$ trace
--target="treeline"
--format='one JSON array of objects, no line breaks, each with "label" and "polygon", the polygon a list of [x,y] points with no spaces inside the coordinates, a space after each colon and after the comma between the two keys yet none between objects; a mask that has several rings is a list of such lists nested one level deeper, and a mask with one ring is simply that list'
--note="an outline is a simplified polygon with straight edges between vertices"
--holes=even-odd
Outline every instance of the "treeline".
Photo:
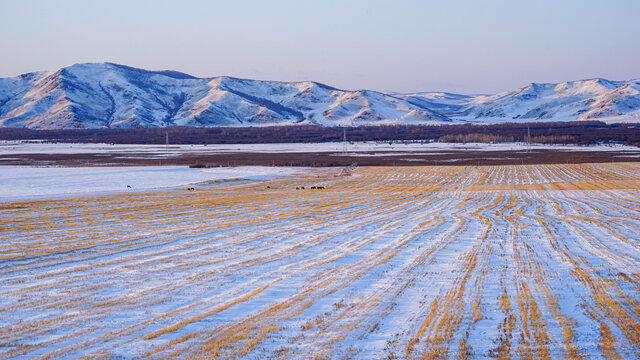
[{"label": "treeline", "polygon": [[[507,143],[516,141],[516,137],[512,136],[506,136],[483,133],[472,133],[468,134],[450,134],[442,136],[437,140],[440,142],[467,143]],[[518,141],[530,141],[531,143],[548,144],[570,144],[577,143],[578,139],[574,136],[564,135],[552,135],[550,136],[533,136],[528,139],[518,139]]]},{"label": "treeline", "polygon": [[615,143],[640,146],[640,124],[608,124],[596,121],[574,122],[516,123],[482,125],[472,124],[446,125],[392,125],[348,127],[350,128],[313,126],[309,125],[229,128],[224,127],[210,128],[184,127],[122,129],[82,129],[36,130],[17,128],[0,128],[0,140],[38,140],[52,142],[111,143],[120,144],[164,144],[168,135],[170,144],[218,144],[241,143],[291,143],[336,142],[342,141],[346,128],[347,141],[419,141],[430,142],[434,141],[449,142],[525,142],[530,137],[532,142],[551,144],[575,144],[584,145],[602,143]]}]

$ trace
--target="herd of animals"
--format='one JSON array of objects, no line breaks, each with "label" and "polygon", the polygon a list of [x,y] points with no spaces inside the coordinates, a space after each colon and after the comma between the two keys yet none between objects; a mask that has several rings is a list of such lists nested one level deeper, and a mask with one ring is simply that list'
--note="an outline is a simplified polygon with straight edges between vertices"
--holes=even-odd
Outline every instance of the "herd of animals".
[{"label": "herd of animals", "polygon": [[[323,186],[311,186],[310,189],[312,190],[321,189],[325,189],[325,187]],[[296,187],[296,190],[303,190],[306,188],[303,186],[299,186],[301,187]],[[266,186],[266,189],[271,189],[271,187],[270,186]]]},{"label": "herd of animals", "polygon": [[[313,190],[323,190],[326,188],[323,186],[311,186],[310,189]],[[301,187],[296,187],[296,190],[303,190],[306,188],[303,186],[299,186]],[[193,187],[189,187],[185,190],[189,191],[193,191],[196,189]],[[127,185],[127,188],[130,189],[132,188],[131,185]],[[266,186],[266,189],[271,189],[271,187],[270,186]]]}]

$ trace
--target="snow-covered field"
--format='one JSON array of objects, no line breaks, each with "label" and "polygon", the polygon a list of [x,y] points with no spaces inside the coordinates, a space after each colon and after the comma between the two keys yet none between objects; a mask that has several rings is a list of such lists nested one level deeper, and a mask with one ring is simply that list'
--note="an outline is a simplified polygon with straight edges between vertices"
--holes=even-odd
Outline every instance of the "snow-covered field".
[{"label": "snow-covered field", "polygon": [[[314,143],[244,144],[181,145],[130,145],[47,143],[35,143],[0,141],[0,155],[35,154],[115,154],[119,153],[128,154],[137,153],[148,157],[155,156],[159,158],[187,154],[211,154],[245,152],[258,153],[276,153],[313,152],[342,153],[344,149],[344,144],[340,142]],[[522,151],[529,150],[586,151],[639,151],[638,147],[623,145],[602,145],[590,146],[533,144],[529,146],[522,143],[500,143],[496,144],[476,143],[415,143],[361,142],[347,143],[347,151],[352,154],[375,152],[430,152],[453,151]]]},{"label": "snow-covered field", "polygon": [[305,170],[299,168],[249,166],[200,169],[193,169],[186,167],[159,167],[153,166],[133,167],[31,167],[5,166],[0,168],[0,201],[9,200],[29,199],[66,196],[121,192],[133,192],[142,190],[159,189],[193,184],[224,179],[235,179],[262,180],[278,176],[284,176],[297,174]]},{"label": "snow-covered field", "polygon": [[[326,172],[252,182],[219,183],[189,191],[182,189],[0,203],[0,358],[66,358],[89,357],[116,358],[242,358],[329,359],[456,358],[639,358],[640,350],[640,163],[613,164],[360,168],[351,176],[336,177]],[[324,190],[311,190],[310,186],[325,186]]]}]

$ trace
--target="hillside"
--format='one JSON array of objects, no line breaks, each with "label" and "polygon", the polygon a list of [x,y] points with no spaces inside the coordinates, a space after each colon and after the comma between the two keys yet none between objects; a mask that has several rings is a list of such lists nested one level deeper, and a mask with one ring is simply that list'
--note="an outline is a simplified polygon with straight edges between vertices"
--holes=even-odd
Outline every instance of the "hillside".
[{"label": "hillside", "polygon": [[640,122],[640,80],[622,81],[609,81],[602,78],[558,83],[533,83],[514,91],[492,95],[480,95],[472,96],[442,93],[395,94],[399,97],[413,104],[418,104],[435,110],[453,119],[460,121],[490,123],[511,122],[596,120],[612,122]]},{"label": "hillside", "polygon": [[35,72],[12,78],[0,79],[0,127],[43,129],[66,129],[139,128],[181,126],[212,127],[236,127],[282,125],[354,126],[369,125],[397,125],[467,123],[495,123],[514,122],[596,120],[612,122],[640,122],[640,80],[614,81],[596,79],[550,84],[533,83],[517,90],[493,95],[464,95],[439,92],[426,92],[406,94],[386,93],[368,90],[345,91],[315,82],[286,82],[251,80],[228,77],[198,78],[176,71],[150,71],[109,63],[88,63],[74,65],[50,72]]},{"label": "hillside", "polygon": [[386,94],[369,90],[345,91],[314,82],[287,82],[247,80],[228,77],[198,78],[176,72],[154,72],[109,63],[101,64],[78,64],[52,72],[31,73],[14,78],[0,80],[0,126],[42,129],[71,128],[120,128],[186,126],[248,126],[310,124],[328,126],[397,123],[424,123],[451,122],[448,118],[426,108]]}]

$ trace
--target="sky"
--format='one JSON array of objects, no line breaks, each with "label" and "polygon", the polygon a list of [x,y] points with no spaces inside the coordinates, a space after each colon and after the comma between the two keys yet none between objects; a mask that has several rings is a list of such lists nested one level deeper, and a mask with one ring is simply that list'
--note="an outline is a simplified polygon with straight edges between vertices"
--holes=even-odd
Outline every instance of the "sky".
[{"label": "sky", "polygon": [[103,1],[71,0],[0,0],[0,78],[41,70],[53,70],[76,63],[91,62],[112,62],[153,70],[177,70],[201,77],[226,76],[266,80],[296,81],[313,80],[344,89],[367,89],[398,92],[441,91],[470,94],[493,93],[515,89],[532,82],[556,82],[601,77],[613,80],[640,78],[640,0],[540,0],[534,1],[506,0],[414,0],[321,0],[245,0],[215,1],[117,0]]}]

